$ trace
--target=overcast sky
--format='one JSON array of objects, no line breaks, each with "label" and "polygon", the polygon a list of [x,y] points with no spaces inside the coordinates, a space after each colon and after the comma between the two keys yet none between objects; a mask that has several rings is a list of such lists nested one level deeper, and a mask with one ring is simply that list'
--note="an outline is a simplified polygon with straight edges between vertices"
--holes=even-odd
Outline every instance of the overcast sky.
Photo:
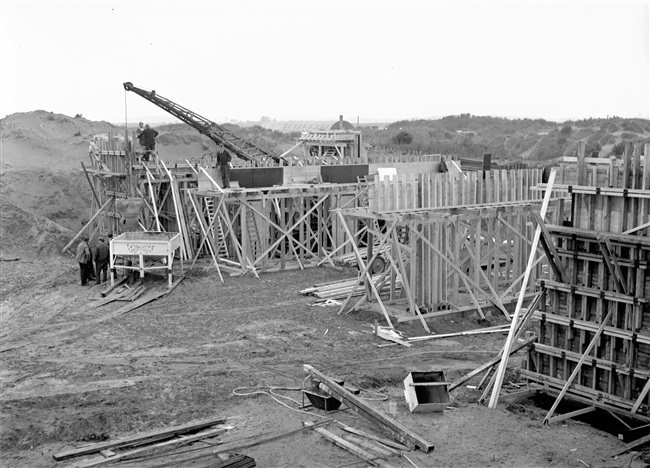
[{"label": "overcast sky", "polygon": [[340,114],[352,122],[440,117],[460,113],[555,120],[613,116],[650,118],[649,1],[510,2],[374,1],[345,2],[205,1],[201,2],[87,1],[0,1],[0,116],[40,109],[73,116],[79,112],[86,118],[122,123],[127,120],[173,121],[170,115],[133,93],[124,93],[123,81],[155,92],[214,121],[271,119],[336,120]]}]

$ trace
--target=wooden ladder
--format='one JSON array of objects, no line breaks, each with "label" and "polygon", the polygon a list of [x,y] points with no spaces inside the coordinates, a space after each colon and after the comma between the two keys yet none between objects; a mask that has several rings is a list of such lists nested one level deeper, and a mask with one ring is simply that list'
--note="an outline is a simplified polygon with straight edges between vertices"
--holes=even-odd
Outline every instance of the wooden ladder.
[{"label": "wooden ladder", "polygon": [[[217,230],[217,235],[219,243],[219,249],[217,253],[218,256],[225,258],[229,257],[228,249],[227,249],[225,236],[220,216],[217,218],[210,229],[210,235],[214,236],[215,225]],[[204,197],[206,209],[210,220],[212,220],[215,214],[214,211],[214,203],[213,198],[209,197]]]},{"label": "wooden ladder", "polygon": [[255,260],[260,252],[261,254],[261,244],[257,224],[255,218],[255,214],[252,210],[248,210],[246,218],[247,227],[249,238],[249,243],[251,251]]}]

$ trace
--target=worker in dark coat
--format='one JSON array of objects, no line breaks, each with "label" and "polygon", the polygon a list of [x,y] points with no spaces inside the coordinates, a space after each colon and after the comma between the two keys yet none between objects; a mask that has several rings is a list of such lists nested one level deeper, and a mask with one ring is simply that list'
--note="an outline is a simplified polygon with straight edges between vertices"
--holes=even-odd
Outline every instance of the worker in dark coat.
[{"label": "worker in dark coat", "polygon": [[96,279],[97,284],[107,281],[108,277],[108,268],[110,253],[109,246],[105,242],[104,238],[100,238],[99,243],[96,248],[94,257],[95,261]]},{"label": "worker in dark coat", "polygon": [[230,153],[226,150],[223,144],[218,146],[217,157],[217,162],[220,168],[222,180],[223,188],[230,188],[230,163],[232,158]]},{"label": "worker in dark coat", "polygon": [[81,284],[82,286],[86,284],[90,278],[90,270],[88,264],[91,260],[91,255],[90,250],[88,244],[88,237],[84,237],[78,246],[76,255],[75,260],[79,263]]},{"label": "worker in dark coat", "polygon": [[151,128],[149,124],[145,124],[145,128],[142,132],[140,137],[144,144],[145,148],[145,152],[143,156],[143,160],[148,161],[150,153],[155,150],[155,146],[156,142],[155,139],[159,134],[155,129]]}]

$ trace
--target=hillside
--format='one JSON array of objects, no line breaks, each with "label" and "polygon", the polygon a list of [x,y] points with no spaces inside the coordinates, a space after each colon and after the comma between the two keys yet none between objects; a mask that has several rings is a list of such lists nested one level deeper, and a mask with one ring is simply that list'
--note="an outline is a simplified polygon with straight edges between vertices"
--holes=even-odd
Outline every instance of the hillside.
[{"label": "hillside", "polygon": [[[58,252],[90,217],[90,190],[79,164],[88,160],[88,140],[97,134],[124,134],[124,128],[104,121],[94,122],[79,116],[74,117],[39,110],[31,112],[12,114],[0,120],[0,195],[2,199],[2,218],[0,252],[1,256],[30,255]],[[434,153],[455,154],[462,158],[481,158],[484,153],[492,153],[494,161],[548,161],[566,155],[574,155],[579,141],[586,140],[588,152],[599,151],[601,156],[621,154],[625,142],[650,142],[650,121],[639,119],[593,119],[559,123],[536,119],[508,119],[463,114],[432,120],[397,121],[385,127],[360,127],[370,154]],[[168,162],[199,159],[215,150],[215,143],[186,124],[169,124],[156,127],[159,132],[157,149],[161,158]],[[278,154],[293,146],[299,133],[283,133],[258,126],[239,127],[227,123],[226,128],[255,143]],[[136,128],[134,122],[129,132]]]},{"label": "hillside", "polygon": [[463,114],[434,120],[397,121],[384,129],[363,129],[365,141],[381,148],[411,152],[454,154],[466,158],[481,158],[484,153],[491,153],[494,160],[548,161],[564,156],[576,154],[579,141],[585,141],[588,155],[595,151],[602,157],[622,154],[625,142],[650,142],[650,120],[638,119],[624,119],[616,117],[605,119],[590,119],[560,123],[537,119],[510,119]]}]

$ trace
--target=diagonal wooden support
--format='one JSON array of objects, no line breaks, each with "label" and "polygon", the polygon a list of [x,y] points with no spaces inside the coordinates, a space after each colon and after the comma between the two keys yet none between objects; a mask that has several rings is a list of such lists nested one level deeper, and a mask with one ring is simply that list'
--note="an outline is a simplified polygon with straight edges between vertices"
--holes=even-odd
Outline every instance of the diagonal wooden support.
[{"label": "diagonal wooden support", "polygon": [[598,237],[598,242],[605,261],[611,275],[614,279],[614,282],[617,292],[622,292],[627,295],[629,295],[628,288],[621,269],[616,257],[613,253],[613,248],[611,242],[607,236],[599,234]]},{"label": "diagonal wooden support", "polygon": [[540,240],[548,261],[555,275],[559,282],[563,282],[566,277],[566,273],[561,259],[553,242],[550,234],[546,226],[545,222],[539,214],[530,210],[530,214],[533,216],[541,230]]},{"label": "diagonal wooden support", "polygon": [[[537,251],[537,247],[541,234],[541,228],[539,225],[536,229],[529,257],[528,262],[514,315],[511,324],[509,333],[504,346],[504,352],[498,369],[495,375],[495,382],[489,404],[488,406],[493,409],[497,406],[503,380],[507,366],[509,352],[517,330],[518,317],[522,307],[526,289]],[[543,220],[545,218],[551,196],[552,190],[557,172],[557,168],[553,168],[550,174],[540,213]]]},{"label": "diagonal wooden support", "polygon": [[258,263],[277,247],[285,239],[289,239],[291,242],[296,244],[307,251],[309,250],[301,243],[298,240],[294,239],[292,234],[294,229],[298,226],[314,211],[329,198],[329,193],[319,200],[308,210],[292,225],[288,229],[282,227],[273,221],[265,214],[242,198],[241,202],[246,206],[258,214],[268,223],[282,233],[263,253],[262,252],[253,263],[255,265]]},{"label": "diagonal wooden support", "polygon": [[601,323],[600,327],[599,327],[581,358],[577,364],[569,378],[548,413],[543,422],[544,424],[548,424],[551,417],[576,377],[579,373],[583,363],[585,362],[594,347],[598,341],[612,315],[613,311],[616,307],[610,307],[608,313]]},{"label": "diagonal wooden support", "polygon": [[[215,266],[217,270],[220,279],[223,284],[224,280],[215,254],[215,250],[217,247],[212,245],[213,238],[209,235],[209,231],[205,227],[205,221],[203,217],[201,212],[198,210],[194,200],[194,196],[192,193],[188,193],[191,204],[195,212],[199,222],[200,227],[203,233],[204,239],[211,239],[208,243],[208,247]],[[200,247],[196,252],[194,261],[189,269],[191,270],[195,263],[196,259],[199,255]]]},{"label": "diagonal wooden support", "polygon": [[[399,220],[395,219],[382,238],[377,251],[372,258],[368,259],[368,263],[363,268],[363,270],[359,276],[355,285],[342,305],[339,311],[339,315],[344,311],[349,302],[361,283],[366,279],[373,293],[377,299],[380,307],[390,327],[394,328],[389,315],[372,280],[369,270],[372,264],[378,255],[378,253],[391,235],[398,221]],[[346,233],[350,238],[354,238],[347,225],[340,209],[337,213],[340,219],[342,225]],[[360,268],[363,263],[363,259],[355,242],[352,245]]]},{"label": "diagonal wooden support", "polygon": [[[193,201],[192,203],[194,207],[197,218],[204,234],[200,244],[197,250],[197,253],[191,266],[190,270],[193,268],[195,263],[198,258],[198,254],[201,250],[205,244],[207,239],[210,237],[208,233],[214,229],[215,222],[218,218],[220,209],[224,203],[225,198],[221,197],[215,209],[212,217],[208,226],[205,226],[205,220],[202,214],[197,208]],[[212,247],[214,253],[218,252],[218,248],[215,246],[211,246],[211,243],[207,243]],[[192,200],[193,194],[190,192],[188,192],[191,200]]]},{"label": "diagonal wooden support", "polygon": [[99,215],[106,210],[109,205],[114,201],[114,196],[111,196],[99,209],[73,238],[62,250],[64,253],[82,234]]},{"label": "diagonal wooden support", "polygon": [[636,401],[631,410],[632,413],[636,413],[640,407],[647,395],[650,390],[650,378],[649,378],[644,387],[642,391],[639,395]]},{"label": "diagonal wooden support", "polygon": [[498,296],[496,298],[482,289],[474,280],[470,278],[458,267],[456,263],[443,254],[436,246],[419,231],[414,230],[411,232],[425,243],[444,261],[453,269],[458,273],[460,277],[465,279],[470,284],[479,292],[481,293],[491,302],[505,314],[507,314],[509,320],[510,316]]},{"label": "diagonal wooden support", "polygon": [[[473,253],[470,245],[467,239],[467,234],[464,237],[463,243],[465,246],[470,257],[476,266],[478,273],[484,280],[488,288],[493,295],[496,301],[495,305],[496,304],[505,315],[508,320],[510,320],[510,316],[502,302],[497,291],[495,290],[486,274],[481,267],[480,262],[477,257],[477,255]],[[478,302],[472,293],[472,297],[479,311],[480,311],[480,307],[478,306]],[[470,290],[467,284],[466,280],[464,280],[466,287]],[[475,283],[478,284],[478,282],[475,277]],[[481,312],[479,312],[482,316],[482,318],[485,318]]]},{"label": "diagonal wooden support", "polygon": [[[334,250],[331,252],[327,253],[326,257],[321,260],[317,265],[319,266],[323,263],[327,261],[329,261],[333,263],[331,259],[333,258],[336,253],[345,247],[345,246],[354,241],[354,239],[352,239],[348,238]],[[364,232],[367,228],[367,226],[363,226],[357,233],[357,237],[358,236]]]},{"label": "diagonal wooden support", "polygon": [[152,201],[153,210],[155,218],[157,229],[159,232],[163,230],[162,229],[160,221],[156,204],[155,198],[152,181],[149,170],[147,168],[146,174],[148,182],[149,193]]}]

